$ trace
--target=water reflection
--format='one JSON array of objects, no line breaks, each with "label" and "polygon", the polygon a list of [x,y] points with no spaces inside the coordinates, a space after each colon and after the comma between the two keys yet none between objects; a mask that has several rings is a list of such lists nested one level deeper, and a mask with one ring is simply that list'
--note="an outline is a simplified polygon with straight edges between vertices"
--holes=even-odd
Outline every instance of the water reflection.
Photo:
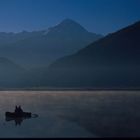
[{"label": "water reflection", "polygon": [[12,118],[14,117],[9,117],[5,116],[5,121],[8,122],[14,121],[15,122],[15,126],[21,126],[21,124],[22,124],[24,120],[29,119],[37,118],[39,116],[36,114],[32,114],[31,117],[18,117]]},{"label": "water reflection", "polygon": [[[110,104],[108,105],[112,100],[105,94],[93,92],[69,91],[34,91],[1,91],[0,94],[0,138],[63,138],[88,137],[96,137],[101,134],[99,129],[103,129],[105,131],[104,126],[107,124],[112,124],[109,120],[112,120],[113,115],[108,115],[106,112],[110,112],[110,110],[105,112],[105,114],[101,114],[105,108],[110,107]],[[8,118],[6,119],[4,115],[6,111],[12,110],[17,105],[24,106],[25,111],[39,114],[39,117],[33,116],[37,119],[32,118],[26,119],[22,118],[18,119]],[[116,99],[113,92],[113,97],[116,101]],[[106,114],[109,119],[106,121]],[[125,95],[125,101],[129,101],[127,100]],[[132,106],[131,102],[128,104]],[[109,131],[114,130],[113,128]],[[103,121],[104,119],[105,117],[105,121]],[[118,92],[117,95],[118,98]],[[127,95],[128,97],[128,92]],[[112,103],[111,105],[112,108]]]}]

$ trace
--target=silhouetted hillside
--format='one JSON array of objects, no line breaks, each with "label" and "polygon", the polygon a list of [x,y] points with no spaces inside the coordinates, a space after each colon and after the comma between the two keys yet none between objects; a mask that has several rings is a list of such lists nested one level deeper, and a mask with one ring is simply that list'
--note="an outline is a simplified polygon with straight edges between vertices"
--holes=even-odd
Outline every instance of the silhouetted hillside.
[{"label": "silhouetted hillside", "polygon": [[95,34],[87,31],[79,24],[72,20],[68,19],[66,19],[59,24],[54,27],[52,27],[47,30],[30,32],[23,31],[23,32],[15,34],[13,33],[0,33],[0,56],[2,56],[13,60],[24,66],[29,68],[41,66],[50,64],[52,62],[57,59],[66,55],[72,54],[79,50],[80,49],[94,41],[95,41],[102,37],[103,36]]},{"label": "silhouetted hillside", "polygon": [[42,73],[42,78],[41,84],[45,86],[74,87],[93,87],[97,88],[128,87],[140,87],[140,31],[140,21],[130,26],[119,31],[109,35],[91,44],[73,55],[67,56],[62,58],[58,60],[50,66],[47,70]]},{"label": "silhouetted hillside", "polygon": [[23,74],[27,71],[26,70],[22,68],[22,67],[8,59],[1,57],[0,58],[0,88],[14,87],[18,87],[19,86],[19,82],[23,79],[21,79]]}]

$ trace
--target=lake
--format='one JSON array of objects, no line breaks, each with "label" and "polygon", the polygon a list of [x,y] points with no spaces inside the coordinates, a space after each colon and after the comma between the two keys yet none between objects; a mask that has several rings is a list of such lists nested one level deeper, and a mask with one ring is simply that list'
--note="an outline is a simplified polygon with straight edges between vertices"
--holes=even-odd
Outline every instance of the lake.
[{"label": "lake", "polygon": [[[68,138],[72,138],[105,137],[140,137],[140,91],[74,91],[69,91],[0,91],[0,138],[48,138],[60,138],[64,137]],[[24,120],[21,120],[18,125],[14,120],[8,121],[5,120],[5,111],[14,111],[15,105],[21,105],[24,111],[39,115],[38,117]]]}]

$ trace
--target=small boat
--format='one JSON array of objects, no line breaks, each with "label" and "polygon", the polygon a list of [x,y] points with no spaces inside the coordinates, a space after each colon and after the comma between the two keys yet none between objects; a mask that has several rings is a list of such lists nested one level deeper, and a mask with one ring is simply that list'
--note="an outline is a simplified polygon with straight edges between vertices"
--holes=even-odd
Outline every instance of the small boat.
[{"label": "small boat", "polygon": [[32,114],[29,112],[22,112],[18,113],[12,112],[6,112],[5,115],[6,117],[13,118],[20,118],[18,117],[28,118],[32,117]]}]

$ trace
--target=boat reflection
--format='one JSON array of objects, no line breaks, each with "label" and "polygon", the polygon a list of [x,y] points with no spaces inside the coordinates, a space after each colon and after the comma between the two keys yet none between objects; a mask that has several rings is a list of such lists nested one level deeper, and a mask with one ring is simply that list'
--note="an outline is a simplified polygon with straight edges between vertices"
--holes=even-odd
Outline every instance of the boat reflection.
[{"label": "boat reflection", "polygon": [[23,122],[24,120],[28,119],[37,118],[39,116],[36,114],[32,114],[32,116],[30,117],[18,117],[12,118],[14,117],[7,117],[6,115],[5,120],[7,122],[14,121],[15,122],[15,126],[20,126]]}]

